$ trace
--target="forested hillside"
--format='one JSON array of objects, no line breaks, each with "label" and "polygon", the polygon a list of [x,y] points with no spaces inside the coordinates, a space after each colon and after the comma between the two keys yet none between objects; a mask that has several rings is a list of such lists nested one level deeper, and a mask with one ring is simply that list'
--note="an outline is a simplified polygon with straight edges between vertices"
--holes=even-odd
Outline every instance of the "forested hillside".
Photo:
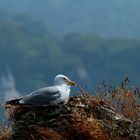
[{"label": "forested hillside", "polygon": [[46,23],[41,22],[38,20],[28,15],[21,14],[12,16],[8,13],[1,9],[0,20],[1,20],[0,25],[0,76],[2,76],[5,72],[6,67],[9,67],[13,74],[16,78],[17,87],[20,91],[25,92],[30,91],[47,84],[51,84],[53,78],[55,74],[62,73],[67,75],[71,77],[81,85],[86,86],[91,89],[95,88],[96,86],[103,78],[112,83],[119,83],[125,76],[129,76],[133,84],[139,85],[140,81],[139,74],[140,68],[139,63],[140,41],[133,39],[107,39],[97,35],[89,34],[72,33],[66,35],[62,38],[58,38],[51,35],[51,32]]}]

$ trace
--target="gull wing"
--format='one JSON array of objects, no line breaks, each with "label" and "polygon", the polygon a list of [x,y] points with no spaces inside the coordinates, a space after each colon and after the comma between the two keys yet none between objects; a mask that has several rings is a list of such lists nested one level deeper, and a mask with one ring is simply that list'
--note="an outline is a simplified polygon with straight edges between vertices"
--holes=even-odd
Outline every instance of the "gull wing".
[{"label": "gull wing", "polygon": [[23,102],[27,104],[38,105],[47,105],[56,104],[60,102],[61,102],[60,96],[61,97],[59,89],[55,87],[45,87],[47,88],[42,88],[31,93],[31,94],[24,96],[22,100],[23,100]]}]

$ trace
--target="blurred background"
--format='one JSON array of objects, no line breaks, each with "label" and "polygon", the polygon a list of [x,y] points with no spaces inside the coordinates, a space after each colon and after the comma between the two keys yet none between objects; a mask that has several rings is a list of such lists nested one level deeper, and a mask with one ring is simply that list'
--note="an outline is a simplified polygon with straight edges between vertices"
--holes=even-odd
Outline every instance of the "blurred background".
[{"label": "blurred background", "polygon": [[52,84],[54,76],[57,74],[65,74],[80,85],[90,90],[95,90],[100,81],[104,79],[114,85],[119,84],[127,75],[133,85],[139,86],[140,82],[140,76],[139,78],[140,68],[139,64],[140,56],[140,0],[106,0],[102,1],[96,0],[23,0],[0,0],[0,96],[1,102],[26,94],[41,87],[47,86]]}]

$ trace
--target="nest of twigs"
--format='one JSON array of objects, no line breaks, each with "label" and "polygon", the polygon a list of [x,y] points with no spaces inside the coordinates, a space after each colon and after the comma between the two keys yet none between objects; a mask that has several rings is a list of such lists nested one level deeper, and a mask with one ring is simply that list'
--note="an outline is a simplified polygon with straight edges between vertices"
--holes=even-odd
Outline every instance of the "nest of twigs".
[{"label": "nest of twigs", "polygon": [[[12,122],[12,133],[11,138],[15,140],[107,140],[112,139],[110,140],[123,139],[129,139],[134,137],[132,130],[136,130],[138,126],[128,119],[125,118],[117,113],[112,109],[108,107],[107,103],[105,101],[98,98],[90,95],[85,95],[83,94],[78,96],[72,97],[67,104],[62,103],[55,106],[35,106],[18,104],[14,105],[6,105],[7,114],[9,118]],[[135,137],[136,140],[138,136],[138,133]]]}]

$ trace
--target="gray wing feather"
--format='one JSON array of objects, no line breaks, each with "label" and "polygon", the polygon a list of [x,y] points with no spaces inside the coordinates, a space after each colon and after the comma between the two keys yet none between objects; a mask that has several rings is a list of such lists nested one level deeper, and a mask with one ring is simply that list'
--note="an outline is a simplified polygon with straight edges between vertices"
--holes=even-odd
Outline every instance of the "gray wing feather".
[{"label": "gray wing feather", "polygon": [[57,88],[45,87],[47,88],[42,88],[38,90],[33,92],[30,94],[23,97],[23,102],[26,103],[36,105],[48,105],[55,104],[59,102],[61,102],[60,97],[60,93],[58,89]]}]

